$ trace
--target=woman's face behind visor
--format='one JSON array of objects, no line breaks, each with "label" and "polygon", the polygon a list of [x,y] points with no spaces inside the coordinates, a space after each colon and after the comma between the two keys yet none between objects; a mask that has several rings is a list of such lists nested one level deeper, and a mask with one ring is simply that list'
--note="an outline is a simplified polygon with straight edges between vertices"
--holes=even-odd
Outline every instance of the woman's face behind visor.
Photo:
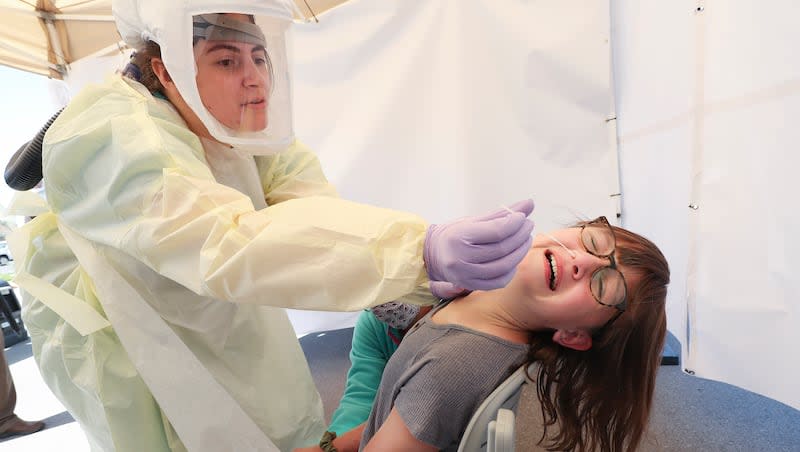
[{"label": "woman's face behind visor", "polygon": [[250,16],[243,14],[214,14],[201,16],[206,20],[195,20],[195,38],[194,53],[197,69],[196,82],[200,97],[207,110],[222,124],[233,131],[244,132],[257,132],[265,129],[268,125],[269,96],[272,88],[272,69],[264,38]]}]

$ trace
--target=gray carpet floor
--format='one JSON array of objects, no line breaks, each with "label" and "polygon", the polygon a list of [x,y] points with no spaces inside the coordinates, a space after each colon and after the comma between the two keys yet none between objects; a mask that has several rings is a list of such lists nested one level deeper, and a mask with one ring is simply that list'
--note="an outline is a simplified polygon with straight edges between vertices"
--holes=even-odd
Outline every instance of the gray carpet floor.
[{"label": "gray carpet floor", "polygon": [[[730,385],[685,375],[677,365],[662,365],[657,380],[654,412],[652,417],[649,435],[641,451],[685,451],[764,452],[800,451],[800,411],[775,401]],[[327,420],[336,407],[343,390],[349,363],[348,355],[352,336],[352,328],[310,335],[300,339],[314,378],[323,399]]]}]

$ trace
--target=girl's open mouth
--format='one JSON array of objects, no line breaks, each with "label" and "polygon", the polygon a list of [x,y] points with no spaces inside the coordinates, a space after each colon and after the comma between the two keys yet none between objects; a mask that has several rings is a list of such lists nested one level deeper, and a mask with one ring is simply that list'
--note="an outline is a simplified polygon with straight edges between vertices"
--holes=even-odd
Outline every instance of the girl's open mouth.
[{"label": "girl's open mouth", "polygon": [[554,255],[549,251],[545,251],[545,258],[549,266],[548,279],[548,284],[550,289],[554,291],[556,289],[558,274],[558,268],[556,260]]}]

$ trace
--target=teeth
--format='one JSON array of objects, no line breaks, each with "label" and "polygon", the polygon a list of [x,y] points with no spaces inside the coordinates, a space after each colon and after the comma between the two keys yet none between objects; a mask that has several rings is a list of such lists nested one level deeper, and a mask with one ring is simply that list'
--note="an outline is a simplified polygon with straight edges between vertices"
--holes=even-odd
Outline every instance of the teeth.
[{"label": "teeth", "polygon": [[550,288],[555,291],[555,286],[557,279],[558,274],[557,273],[557,267],[555,259],[553,255],[549,255],[548,257],[548,261],[551,267],[551,273]]}]

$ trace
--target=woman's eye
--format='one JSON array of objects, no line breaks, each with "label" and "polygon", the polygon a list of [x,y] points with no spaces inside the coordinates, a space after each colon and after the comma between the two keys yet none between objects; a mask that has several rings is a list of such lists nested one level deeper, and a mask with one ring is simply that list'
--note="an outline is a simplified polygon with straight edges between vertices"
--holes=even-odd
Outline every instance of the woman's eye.
[{"label": "woman's eye", "polygon": [[225,68],[234,68],[239,65],[239,61],[235,55],[220,55],[220,56],[216,63],[218,65]]}]

